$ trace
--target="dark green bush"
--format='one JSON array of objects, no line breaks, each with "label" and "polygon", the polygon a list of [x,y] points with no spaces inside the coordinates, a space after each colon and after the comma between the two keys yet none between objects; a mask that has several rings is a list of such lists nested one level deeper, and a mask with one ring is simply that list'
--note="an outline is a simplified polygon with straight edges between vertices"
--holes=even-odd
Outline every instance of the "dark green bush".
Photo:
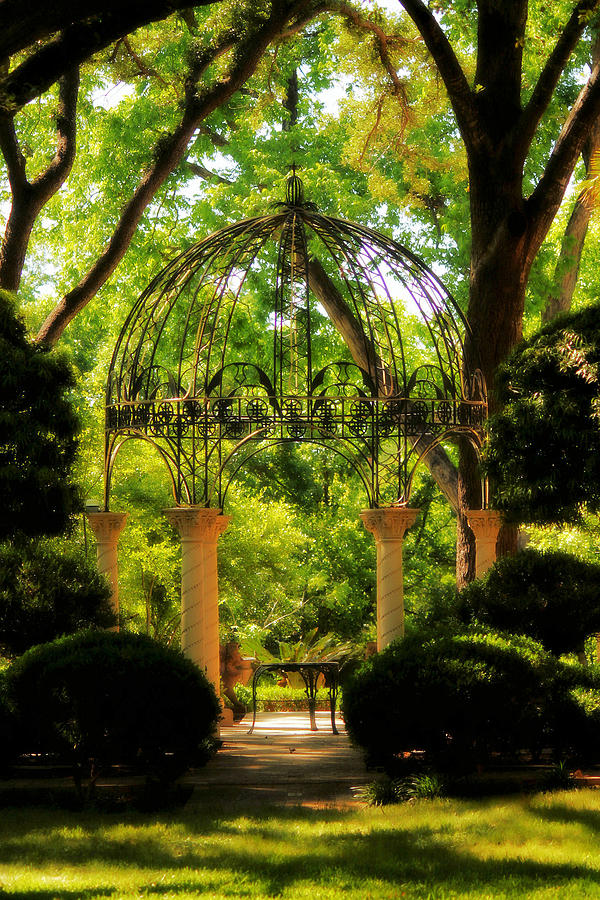
[{"label": "dark green bush", "polygon": [[456,611],[461,620],[468,623],[478,622],[493,629],[527,635],[542,643],[546,649],[556,654],[571,652],[581,648],[586,637],[600,631],[600,565],[582,561],[569,554],[560,552],[542,552],[527,548],[514,556],[499,559],[484,577],[468,585],[458,594]]},{"label": "dark green bush", "polygon": [[57,752],[84,766],[92,759],[98,765],[140,762],[149,771],[170,767],[175,775],[194,762],[199,747],[214,731],[220,709],[213,687],[198,668],[178,651],[165,647],[142,635],[88,631],[33,648],[13,663],[7,673],[8,695],[26,727],[24,750]]},{"label": "dark green bush", "polygon": [[7,693],[7,681],[5,673],[0,673],[0,774],[4,774],[10,765],[14,762],[19,750],[20,724],[18,716],[9,701]]},{"label": "dark green bush", "polygon": [[549,523],[564,521],[580,521],[584,506],[590,511],[600,511],[600,430],[597,425],[600,399],[600,304],[595,304],[578,311],[558,316],[532,336],[518,345],[497,372],[496,395],[500,410],[488,423],[489,438],[485,452],[485,464],[493,492],[493,505],[514,521]]},{"label": "dark green bush", "polygon": [[109,600],[110,592],[105,579],[99,575],[96,567],[76,548],[48,541],[23,541],[0,544],[0,649],[9,657],[20,655],[32,646],[54,640],[59,637],[92,627],[107,628],[116,624],[116,618]]},{"label": "dark green bush", "polygon": [[463,631],[445,630],[416,632],[368,660],[344,688],[343,711],[351,739],[365,749],[368,759],[397,775],[402,754],[424,750],[429,763],[455,770],[472,768],[476,763],[486,763],[497,754],[514,757],[521,749],[537,754],[545,747],[551,747],[559,758],[568,755],[600,759],[600,721],[597,705],[600,700],[600,674],[596,669],[564,664],[528,638],[489,633],[471,626]]},{"label": "dark green bush", "polygon": [[2,486],[2,502],[0,506],[0,542],[21,534],[32,536],[59,534],[67,528],[72,513],[81,507],[79,491],[72,481],[72,469],[77,449],[77,437],[80,427],[70,393],[75,383],[74,371],[64,355],[30,340],[16,309],[13,297],[5,291],[0,291],[0,482]]}]

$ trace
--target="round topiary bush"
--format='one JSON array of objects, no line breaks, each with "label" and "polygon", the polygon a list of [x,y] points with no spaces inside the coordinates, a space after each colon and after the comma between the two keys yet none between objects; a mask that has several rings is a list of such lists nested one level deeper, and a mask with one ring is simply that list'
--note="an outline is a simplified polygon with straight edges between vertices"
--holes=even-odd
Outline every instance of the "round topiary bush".
[{"label": "round topiary bush", "polygon": [[585,562],[565,552],[543,552],[532,549],[526,549],[513,556],[498,559],[484,577],[467,585],[457,596],[456,610],[460,619],[468,623],[476,622],[493,629],[526,635],[540,642],[548,650],[558,655],[580,649],[588,635],[600,632],[600,565]]},{"label": "round topiary bush", "polygon": [[84,766],[92,759],[96,765],[140,762],[148,771],[159,768],[182,771],[195,760],[200,746],[215,730],[220,708],[214,689],[201,671],[178,651],[163,646],[145,636],[125,633],[87,631],[32,648],[10,666],[7,675],[8,695],[25,726],[25,750],[62,753]]},{"label": "round topiary bush", "polygon": [[427,760],[439,767],[467,770],[491,759],[492,755],[514,756],[520,749],[538,753],[545,747],[552,747],[559,758],[570,753],[600,758],[600,731],[595,701],[600,701],[600,674],[596,669],[586,672],[584,666],[563,664],[529,638],[491,633],[472,627],[462,631],[444,630],[415,633],[369,659],[345,686],[342,706],[347,727],[352,740],[366,750],[367,758],[396,775],[399,761],[405,753],[424,750]]}]

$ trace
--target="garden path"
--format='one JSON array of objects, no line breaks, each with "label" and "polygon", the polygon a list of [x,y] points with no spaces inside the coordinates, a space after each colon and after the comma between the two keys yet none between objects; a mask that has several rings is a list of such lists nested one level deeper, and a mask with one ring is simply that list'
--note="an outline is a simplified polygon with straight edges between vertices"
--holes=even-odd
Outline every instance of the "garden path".
[{"label": "garden path", "polygon": [[195,789],[189,803],[205,805],[218,798],[219,802],[245,805],[249,802],[312,806],[317,808],[355,805],[354,788],[372,781],[376,775],[366,769],[362,754],[351,745],[341,718],[336,719],[339,735],[332,734],[329,712],[316,712],[318,732],[310,732],[307,711],[299,712],[259,712],[252,736],[247,734],[252,718],[247,716],[239,723],[221,729],[222,748],[206,767],[184,777],[184,783],[193,784]]}]

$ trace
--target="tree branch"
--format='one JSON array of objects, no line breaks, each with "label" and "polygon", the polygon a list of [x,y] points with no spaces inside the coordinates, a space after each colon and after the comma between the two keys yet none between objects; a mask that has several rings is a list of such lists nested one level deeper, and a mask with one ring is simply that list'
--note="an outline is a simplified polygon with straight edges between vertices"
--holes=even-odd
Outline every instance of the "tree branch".
[{"label": "tree branch", "polygon": [[207,126],[201,126],[197,129],[199,134],[206,135],[214,146],[220,148],[226,147],[230,144],[229,140],[217,132]]},{"label": "tree branch", "polygon": [[404,84],[398,75],[397,70],[391,59],[389,51],[390,38],[379,25],[361,15],[358,10],[345,3],[340,3],[338,12],[356,27],[371,32],[375,39],[380,60],[389,77],[393,87],[394,94],[398,98],[402,111],[401,132],[408,121],[409,104]]},{"label": "tree branch", "polygon": [[75,158],[76,148],[76,115],[79,85],[79,70],[75,68],[64,75],[60,82],[59,97],[56,120],[57,126],[57,149],[53,159],[44,172],[35,178],[32,183],[32,188],[42,206],[61,187],[71,170]]},{"label": "tree branch", "polygon": [[130,58],[137,68],[137,75],[149,78],[155,78],[165,86],[168,86],[166,81],[160,75],[154,67],[148,66],[144,60],[135,50],[132,46],[128,36],[126,35],[119,39],[115,44],[110,57],[112,63],[117,59],[118,52],[121,47],[124,49],[126,55]]},{"label": "tree branch", "polygon": [[522,158],[525,158],[541,119],[551,100],[560,78],[586,26],[586,13],[593,11],[600,5],[600,0],[580,0],[573,10],[542,70],[529,100],[522,113],[521,119],[518,125],[519,141]]},{"label": "tree branch", "polygon": [[[542,314],[542,323],[548,322],[558,314],[569,310],[576,285],[593,205],[597,205],[595,188],[590,189],[590,181],[593,177],[594,160],[600,151],[600,118],[597,118],[590,130],[582,150],[582,156],[585,166],[585,179],[587,183],[580,191],[573,208],[562,239],[560,252],[555,268],[552,286],[546,298],[546,302]],[[592,50],[592,67],[600,62],[600,30],[597,29]]]},{"label": "tree branch", "polygon": [[591,213],[591,209],[585,198],[585,190],[578,195],[562,238],[559,256],[556,264],[551,288],[546,297],[545,305],[542,311],[542,323],[550,322],[557,314],[569,311],[578,277],[582,253]]},{"label": "tree branch", "polygon": [[[35,51],[10,73],[0,80],[0,113],[11,114],[44,92],[68,70],[79,65],[94,54],[143,25],[164,18],[180,7],[189,6],[189,0],[125,0],[120,4],[113,1],[108,4],[88,3],[85,8],[102,7],[92,18],[74,4],[61,3],[61,17],[51,17],[53,21],[62,20],[61,33]],[[19,48],[19,42],[24,47],[31,46],[35,38],[23,36],[10,39],[0,40],[0,59],[6,59]],[[13,0],[0,0],[0,35],[2,35],[2,21],[6,19],[7,7],[17,5]],[[194,5],[206,5],[220,0],[201,0]],[[42,35],[47,35],[58,29],[45,28]],[[27,21],[20,13],[16,11],[15,15]],[[43,26],[36,18],[38,29]],[[70,5],[71,15],[66,14]]]},{"label": "tree branch", "polygon": [[530,256],[536,254],[540,242],[535,235],[545,235],[559,207],[578,158],[584,146],[590,130],[600,115],[600,65],[596,64],[587,83],[582,89],[564,124],[541,178],[526,203],[529,220],[529,227],[531,242]]},{"label": "tree branch", "polygon": [[[124,256],[143,213],[168,176],[181,162],[191,139],[201,122],[213,111],[228,101],[253,73],[269,43],[278,35],[288,19],[309,6],[308,0],[296,0],[296,2],[275,4],[268,19],[260,20],[255,29],[249,30],[240,44],[230,69],[220,81],[198,94],[195,80],[196,72],[205,70],[207,61],[204,57],[196,61],[186,83],[186,98],[184,110],[179,126],[169,135],[162,138],[155,150],[155,162],[145,173],[133,195],[125,207],[107,246],[79,283],[60,301],[41,327],[37,338],[39,342],[55,343],[71,320],[92,298],[108,279]],[[230,46],[231,37],[228,32],[213,49],[214,55],[223,52],[223,46]]]},{"label": "tree branch", "polygon": [[56,117],[57,147],[54,157],[47,167],[31,182],[27,181],[26,162],[19,146],[13,118],[0,119],[0,146],[7,165],[12,196],[12,203],[0,252],[0,286],[6,289],[16,291],[19,287],[32,228],[41,209],[62,186],[70,173],[75,156],[76,144],[76,115],[80,72],[76,69],[67,73],[60,81],[59,97]]},{"label": "tree branch", "polygon": [[431,11],[421,0],[400,0],[401,4],[416,26],[435,62],[445,85],[451,103],[455,113],[459,129],[468,151],[480,149],[478,115],[473,95],[461,66],[452,47]]},{"label": "tree branch", "polygon": [[0,150],[6,163],[9,182],[13,197],[27,185],[26,168],[26,160],[21,150],[15,128],[13,116],[5,118],[0,118]]},{"label": "tree branch", "polygon": [[221,0],[125,0],[54,0],[50,3],[45,0],[30,0],[26,3],[21,0],[0,0],[0,59],[5,59],[26,48],[77,23],[87,23],[93,28],[106,16],[121,15],[124,20],[137,22],[135,28],[153,21],[161,20],[178,11],[185,12],[193,7],[210,5]]},{"label": "tree branch", "polygon": [[188,169],[193,174],[208,181],[215,181],[222,184],[231,185],[235,182],[223,177],[217,173],[212,172],[201,165],[188,160],[186,160],[185,164]]}]

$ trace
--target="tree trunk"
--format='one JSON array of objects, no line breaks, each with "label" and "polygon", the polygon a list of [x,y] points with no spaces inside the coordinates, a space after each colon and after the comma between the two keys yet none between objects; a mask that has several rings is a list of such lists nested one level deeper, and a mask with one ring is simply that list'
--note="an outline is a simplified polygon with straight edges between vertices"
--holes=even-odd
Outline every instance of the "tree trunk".
[{"label": "tree trunk", "polygon": [[[471,166],[471,215],[473,239],[472,246],[469,306],[467,316],[471,330],[465,346],[465,359],[469,369],[480,368],[486,381],[490,415],[496,411],[495,376],[497,368],[521,338],[526,285],[531,263],[532,236],[528,231],[528,222],[521,196],[521,181],[517,171],[510,177],[515,161],[502,151],[496,159],[488,158]],[[474,451],[462,444],[459,467],[459,511],[457,533],[457,583],[459,587],[472,580],[475,572],[475,539],[466,521],[466,510],[481,508],[482,502],[477,462]],[[517,551],[517,530],[511,526],[504,526],[498,538],[503,556]]]},{"label": "tree trunk", "polygon": [[481,479],[477,455],[473,447],[466,439],[462,438],[459,443],[458,501],[459,505],[457,516],[456,543],[456,581],[458,591],[475,578],[475,537],[468,524],[466,510],[481,508],[482,503],[481,490]]},{"label": "tree trunk", "polygon": [[570,310],[573,295],[578,276],[580,263],[588,227],[591,212],[584,195],[580,194],[576,200],[563,236],[559,258],[555,268],[552,288],[546,299],[546,303],[542,312],[542,323],[550,322],[557,314]]}]

